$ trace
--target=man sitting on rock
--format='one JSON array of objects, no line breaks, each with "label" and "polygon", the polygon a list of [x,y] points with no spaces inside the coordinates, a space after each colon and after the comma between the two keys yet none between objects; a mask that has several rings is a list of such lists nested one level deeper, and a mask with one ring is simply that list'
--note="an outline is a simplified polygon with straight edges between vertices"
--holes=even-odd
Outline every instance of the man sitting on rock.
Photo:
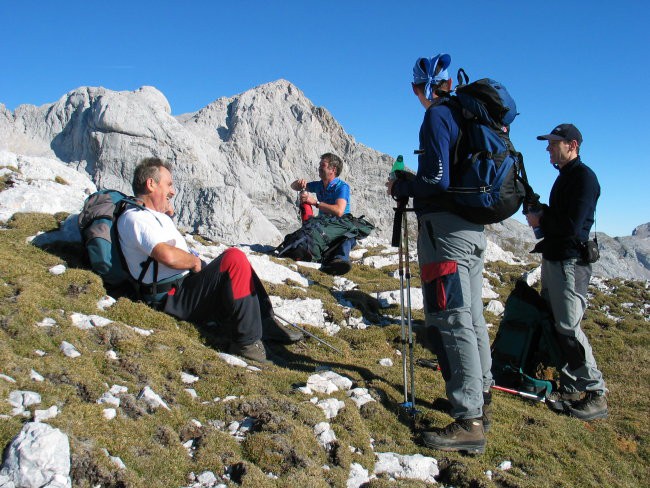
[{"label": "man sitting on rock", "polygon": [[[320,180],[308,182],[304,179],[295,180],[291,185],[292,190],[301,191],[300,200],[301,204],[315,206],[321,213],[333,215],[339,217],[350,213],[350,186],[338,177],[343,169],[343,162],[339,157],[331,153],[325,153],[321,157],[318,169]],[[334,275],[344,275],[351,269],[349,253],[356,243],[356,238],[347,238],[335,248],[327,251],[328,258],[322,263],[321,271]],[[315,193],[317,198],[312,197],[308,192]]]},{"label": "man sitting on rock", "polygon": [[146,158],[136,166],[132,184],[134,194],[146,209],[130,207],[120,217],[117,224],[121,248],[132,277],[139,277],[149,258],[153,260],[146,270],[141,289],[142,298],[148,303],[179,319],[201,324],[216,323],[231,335],[229,352],[262,363],[269,363],[262,340],[264,327],[264,338],[277,339],[286,343],[301,339],[302,334],[284,328],[273,319],[273,311],[268,295],[243,252],[235,248],[228,249],[208,265],[189,251],[186,241],[177,229],[169,215],[173,214],[171,200],[175,194],[170,163],[157,158]]}]

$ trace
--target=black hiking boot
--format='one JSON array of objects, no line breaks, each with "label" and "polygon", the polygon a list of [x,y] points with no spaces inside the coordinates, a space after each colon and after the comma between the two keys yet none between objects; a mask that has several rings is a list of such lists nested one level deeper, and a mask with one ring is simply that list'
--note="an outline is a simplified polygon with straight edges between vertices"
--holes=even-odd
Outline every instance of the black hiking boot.
[{"label": "black hiking boot", "polygon": [[303,333],[298,329],[291,327],[286,327],[272,317],[268,317],[262,320],[262,327],[263,333],[262,340],[288,345],[304,339]]},{"label": "black hiking boot", "polygon": [[320,270],[321,271],[327,274],[334,275],[343,275],[349,272],[351,268],[350,262],[344,260],[339,258],[335,258],[322,264]]},{"label": "black hiking boot", "polygon": [[557,413],[564,413],[567,409],[571,402],[575,402],[581,399],[582,392],[574,392],[554,391],[546,398],[546,402],[549,408]]},{"label": "black hiking boot", "polygon": [[229,347],[229,353],[263,364],[273,364],[269,359],[268,361],[265,347],[262,341],[259,340],[247,345],[243,345],[235,343],[231,343]]},{"label": "black hiking boot", "polygon": [[598,392],[590,391],[585,394],[583,399],[571,403],[567,409],[567,413],[572,416],[584,421],[589,421],[607,418],[608,414],[608,408],[606,399],[604,394],[599,394]]},{"label": "black hiking boot", "polygon": [[458,419],[444,428],[435,430],[430,432],[426,431],[421,434],[425,445],[430,448],[445,451],[464,451],[468,453],[479,454],[485,452],[486,439],[484,433],[483,426],[481,417],[472,419]]},{"label": "black hiking boot", "polygon": [[490,430],[492,418],[492,404],[491,406],[492,398],[492,391],[484,392],[483,393],[482,421],[484,433],[486,433]]}]

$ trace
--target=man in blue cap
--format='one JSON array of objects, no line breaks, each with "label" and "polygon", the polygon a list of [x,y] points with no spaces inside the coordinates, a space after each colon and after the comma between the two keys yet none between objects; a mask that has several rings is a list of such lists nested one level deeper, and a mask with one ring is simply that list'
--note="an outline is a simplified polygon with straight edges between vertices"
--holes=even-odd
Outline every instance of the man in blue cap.
[{"label": "man in blue cap", "polygon": [[549,134],[538,136],[537,140],[546,140],[551,163],[560,171],[551,191],[548,205],[543,205],[540,212],[529,212],[526,217],[530,226],[540,229],[544,239],[538,243],[533,252],[542,252],[542,295],[550,305],[555,321],[556,335],[566,363],[560,372],[560,390],[551,394],[548,404],[553,410],[566,413],[586,421],[607,417],[608,409],[605,395],[606,389],[602,374],[597,367],[590,344],[580,325],[587,303],[587,289],[592,269],[588,256],[583,256],[594,220],[597,201],[600,195],[600,187],[595,173],[580,160],[579,151],[583,140],[580,131],[572,124],[559,124]]},{"label": "man in blue cap", "polygon": [[447,210],[441,201],[450,183],[450,170],[453,164],[463,115],[444,102],[444,94],[451,90],[452,82],[447,71],[452,58],[447,54],[440,54],[431,58],[421,58],[417,60],[413,70],[412,90],[426,110],[419,134],[418,167],[416,176],[412,180],[400,179],[386,183],[389,192],[397,201],[414,197],[414,207],[419,220],[418,251],[425,311],[425,319],[446,385],[446,392],[452,407],[450,414],[456,420],[444,428],[423,432],[423,441],[428,447],[451,451],[484,452],[486,443],[485,432],[490,424],[489,403],[491,399],[490,389],[492,385],[490,344],[483,312],[482,293],[482,275],[486,242],[483,225],[474,224]]}]

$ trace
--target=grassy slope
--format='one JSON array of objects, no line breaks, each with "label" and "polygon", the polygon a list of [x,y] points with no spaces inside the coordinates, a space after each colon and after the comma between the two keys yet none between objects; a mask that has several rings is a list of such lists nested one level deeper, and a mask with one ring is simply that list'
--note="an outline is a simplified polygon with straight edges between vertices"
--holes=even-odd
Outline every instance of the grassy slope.
[{"label": "grassy slope", "polygon": [[[226,365],[209,345],[211,338],[194,327],[123,298],[106,312],[98,312],[96,302],[105,293],[99,278],[78,266],[79,249],[52,249],[48,253],[26,243],[25,237],[56,227],[55,217],[28,214],[18,215],[0,235],[0,371],[18,380],[14,385],[0,379],[0,414],[9,414],[8,394],[15,389],[38,391],[42,396],[41,409],[57,404],[62,412],[49,423],[69,435],[72,451],[72,473],[76,486],[170,487],[188,485],[187,473],[211,470],[219,475],[229,468],[244,487],[291,486],[344,486],[353,461],[372,469],[374,461],[370,438],[377,452],[419,453],[437,458],[443,471],[442,481],[457,486],[557,487],[588,486],[635,487],[645,485],[649,473],[648,426],[650,371],[648,322],[624,307],[623,303],[649,303],[650,297],[644,284],[617,282],[613,297],[596,291],[584,324],[609,387],[610,419],[589,424],[552,413],[542,404],[533,404],[495,392],[495,417],[486,453],[478,458],[433,451],[421,446],[406,421],[400,420],[396,406],[402,399],[401,363],[393,351],[399,347],[399,326],[371,327],[365,330],[344,329],[329,340],[345,353],[342,357],[312,340],[280,350],[288,361],[287,367],[271,366],[258,373]],[[331,423],[340,445],[329,455],[317,443],[311,427],[324,419],[323,412],[295,390],[320,365],[327,365],[369,390],[378,401],[358,408],[340,392],[333,394],[347,405]],[[446,425],[443,379],[437,371],[416,367],[416,387],[420,427]],[[400,286],[386,271],[356,266],[349,277],[369,293]],[[129,387],[115,420],[105,421],[96,399],[114,383]],[[249,415],[260,420],[255,430],[241,444],[210,422],[240,420]],[[329,289],[332,279],[313,270],[303,270],[319,284],[310,287],[309,295],[323,299],[332,316],[342,318]],[[70,325],[70,312],[102,315],[117,321],[105,327],[84,332]],[[150,412],[134,397],[147,384],[171,406],[171,411]],[[522,268],[501,265],[490,267],[502,275],[501,296],[504,300]],[[0,447],[5,445],[19,432],[24,418],[0,419]],[[193,401],[180,380],[181,370],[201,377],[193,386],[201,398]],[[69,360],[57,350],[63,339],[75,345],[83,356]],[[128,469],[119,472],[100,449],[104,448],[124,461]],[[64,262],[71,268],[59,277],[48,274],[48,267]],[[304,295],[288,286],[275,286],[271,292],[288,296]],[[56,318],[58,327],[40,328],[34,324],[46,317]],[[146,338],[127,328],[126,324],[156,331]],[[189,457],[181,442],[195,439],[195,457]],[[396,365],[389,369],[376,364],[382,357],[392,357]],[[29,379],[32,368],[47,378],[40,384]],[[382,478],[371,482],[371,487],[398,486]],[[615,322],[599,310],[606,306],[623,321]],[[512,461],[513,468],[505,472],[494,469],[504,460]],[[213,397],[242,396],[230,402],[212,402]],[[105,351],[116,350],[119,361],[106,360]],[[432,357],[418,343],[415,357]],[[401,481],[399,486],[424,486],[416,481]],[[33,354],[36,348],[48,352],[44,358]],[[488,469],[495,472],[492,482],[483,474]],[[279,477],[274,480],[265,475],[270,472]]]}]

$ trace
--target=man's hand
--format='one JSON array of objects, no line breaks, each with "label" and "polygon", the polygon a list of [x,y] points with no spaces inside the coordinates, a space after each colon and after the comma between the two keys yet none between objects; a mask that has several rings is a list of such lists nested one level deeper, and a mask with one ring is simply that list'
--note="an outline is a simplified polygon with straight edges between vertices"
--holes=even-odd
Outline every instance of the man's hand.
[{"label": "man's hand", "polygon": [[530,212],[526,214],[526,219],[530,227],[537,227],[541,224],[540,223],[542,212]]},{"label": "man's hand", "polygon": [[291,184],[291,188],[296,191],[301,191],[305,190],[307,185],[307,181],[304,179],[299,179],[295,181]]},{"label": "man's hand", "polygon": [[308,192],[304,191],[301,191],[300,196],[300,203],[306,203],[310,205],[315,205],[317,202],[317,200],[311,196]]}]

